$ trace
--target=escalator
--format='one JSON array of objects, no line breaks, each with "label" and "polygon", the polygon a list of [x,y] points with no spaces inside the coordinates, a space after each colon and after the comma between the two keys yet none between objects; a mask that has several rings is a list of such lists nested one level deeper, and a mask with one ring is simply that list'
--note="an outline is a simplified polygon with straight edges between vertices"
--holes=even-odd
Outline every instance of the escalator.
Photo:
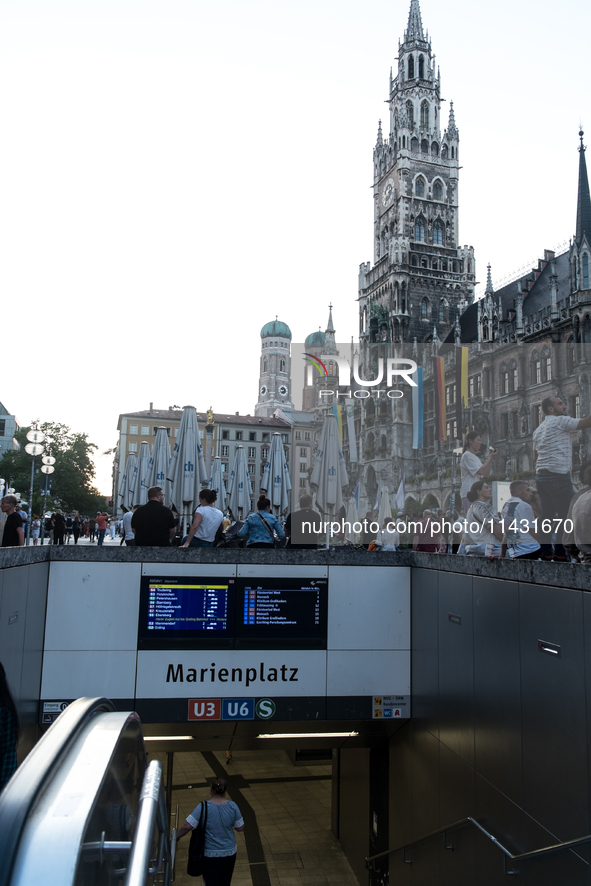
[{"label": "escalator", "polygon": [[147,764],[140,721],[136,714],[115,712],[109,700],[81,698],[69,705],[22,763],[0,796],[0,886],[27,886],[48,881],[57,886],[148,886],[172,883],[174,863],[174,837],[170,840],[161,764],[158,760]]}]

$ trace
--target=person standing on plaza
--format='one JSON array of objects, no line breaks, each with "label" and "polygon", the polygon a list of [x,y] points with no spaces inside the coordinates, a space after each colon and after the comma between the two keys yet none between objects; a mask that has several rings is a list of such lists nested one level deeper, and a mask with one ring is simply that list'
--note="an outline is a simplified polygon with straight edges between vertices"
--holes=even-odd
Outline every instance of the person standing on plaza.
[{"label": "person standing on plaza", "polygon": [[285,532],[288,539],[288,547],[304,549],[316,549],[322,538],[321,533],[314,531],[314,526],[321,527],[321,515],[312,508],[313,500],[311,495],[307,493],[301,496],[299,500],[300,509],[288,514],[285,526]]},{"label": "person standing on plaza", "polygon": [[183,541],[182,548],[197,547],[213,547],[216,533],[223,520],[223,513],[214,505],[218,495],[215,489],[202,489],[199,493],[199,507],[195,510],[192,524],[186,537]]},{"label": "person standing on plaza", "polygon": [[81,533],[81,529],[82,525],[80,515],[76,513],[73,520],[73,530],[74,543],[77,544]]},{"label": "person standing on plaza", "polygon": [[95,540],[96,524],[96,520],[92,515],[88,521],[89,531],[88,535],[90,544]]},{"label": "person standing on plaza", "polygon": [[53,538],[53,545],[64,545],[64,537],[66,525],[64,516],[61,509],[57,509],[52,518],[54,523]]},{"label": "person standing on plaza", "polygon": [[[207,822],[205,830],[205,840],[203,864],[203,879],[205,886],[230,886],[236,859],[237,847],[233,831],[244,831],[244,821],[237,805],[226,798],[227,782],[219,777],[213,780],[210,789],[210,799],[205,801],[207,809]],[[177,841],[198,826],[202,808],[201,802],[187,818],[185,823],[177,830]]]},{"label": "person standing on plaza", "polygon": [[9,494],[4,496],[0,503],[1,510],[6,517],[4,524],[1,545],[4,547],[23,546],[25,540],[22,525],[22,519],[17,510],[18,499],[13,495]]},{"label": "person standing on plaza", "polygon": [[131,510],[126,510],[122,519],[122,529],[123,539],[126,546],[135,546],[135,538],[132,526],[132,522],[133,514],[137,511],[140,506],[136,503]]},{"label": "person standing on plaza", "polygon": [[460,495],[465,515],[471,505],[467,496],[473,484],[481,479],[490,475],[493,460],[497,450],[491,449],[484,463],[477,454],[481,448],[482,441],[481,434],[475,430],[467,434],[460,463],[461,479]]},{"label": "person standing on plaza", "polygon": [[65,532],[66,544],[69,544],[72,533],[73,527],[73,518],[71,514],[68,514],[65,519]]},{"label": "person standing on plaza", "polygon": [[542,528],[546,520],[553,521],[557,518],[560,522],[556,530],[557,543],[552,553],[551,532],[540,531],[541,559],[567,561],[568,556],[562,543],[564,524],[574,492],[571,479],[572,457],[571,432],[591,427],[591,414],[581,420],[567,416],[567,406],[559,396],[545,398],[541,403],[544,419],[533,434],[534,461],[536,469],[536,485],[540,498],[542,513]]},{"label": "person standing on plaza", "polygon": [[164,498],[162,487],[155,486],[148,489],[148,501],[146,505],[140,507],[133,513],[131,525],[135,538],[135,546],[170,546],[170,541],[176,532],[176,523],[172,511],[163,504]]},{"label": "person standing on plaza", "polygon": [[36,546],[38,545],[39,538],[41,526],[41,521],[37,515],[33,515],[31,525],[31,537],[33,541],[33,545]]},{"label": "person standing on plaza", "polygon": [[107,515],[101,512],[97,512],[96,517],[97,539],[97,545],[102,546],[103,544],[107,526]]},{"label": "person standing on plaza", "polygon": [[275,538],[284,539],[285,533],[279,520],[271,512],[271,501],[262,493],[257,502],[257,513],[249,514],[238,533],[238,537],[247,538],[246,547],[267,548],[273,548],[275,544]]}]

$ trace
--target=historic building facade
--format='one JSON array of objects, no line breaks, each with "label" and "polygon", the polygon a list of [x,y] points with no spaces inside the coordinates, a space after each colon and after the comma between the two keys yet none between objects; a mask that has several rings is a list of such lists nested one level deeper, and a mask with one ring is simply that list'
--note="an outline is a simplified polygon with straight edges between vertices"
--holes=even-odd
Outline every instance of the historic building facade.
[{"label": "historic building facade", "polygon": [[458,192],[459,164],[459,134],[451,102],[447,124],[442,132],[441,83],[429,40],[423,30],[418,0],[412,0],[407,28],[399,48],[397,75],[390,74],[389,94],[390,134],[384,137],[380,120],[373,157],[374,175],[374,265],[361,263],[359,273],[359,341],[429,342],[435,334],[443,341],[464,308],[473,301],[475,278],[473,247],[459,246],[459,215]]},{"label": "historic building facade", "polygon": [[271,417],[277,408],[291,410],[291,341],[292,335],[288,326],[277,319],[265,324],[261,330],[261,348],[258,401],[255,407],[255,416]]}]

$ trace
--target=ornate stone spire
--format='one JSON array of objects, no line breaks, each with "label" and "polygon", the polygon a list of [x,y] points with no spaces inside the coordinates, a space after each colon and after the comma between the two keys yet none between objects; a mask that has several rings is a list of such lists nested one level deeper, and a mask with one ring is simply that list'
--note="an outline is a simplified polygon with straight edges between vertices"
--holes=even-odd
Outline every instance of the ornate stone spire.
[{"label": "ornate stone spire", "polygon": [[580,145],[578,149],[580,154],[577,210],[576,231],[576,242],[579,246],[585,233],[588,241],[591,245],[591,202],[585,155],[586,148],[583,143],[583,139],[584,133],[582,129],[579,131],[580,141]]},{"label": "ornate stone spire", "polygon": [[418,40],[423,41],[425,40],[422,23],[420,9],[418,0],[411,0],[408,23],[404,38],[405,42]]},{"label": "ornate stone spire", "polygon": [[327,326],[325,332],[324,354],[337,354],[335,335],[335,330],[332,317],[332,303],[329,306],[329,317]]},{"label": "ornate stone spire", "polygon": [[490,295],[494,294],[494,290],[492,282],[491,273],[491,267],[490,262],[487,266],[487,282],[485,292],[486,295]]},{"label": "ornate stone spire", "polygon": [[458,138],[458,130],[456,124],[454,111],[453,106],[453,101],[450,101],[450,109],[449,120],[447,128],[447,133],[450,138]]},{"label": "ornate stone spire", "polygon": [[381,118],[379,121],[377,139],[377,146],[380,147],[383,145],[383,140],[382,129]]}]

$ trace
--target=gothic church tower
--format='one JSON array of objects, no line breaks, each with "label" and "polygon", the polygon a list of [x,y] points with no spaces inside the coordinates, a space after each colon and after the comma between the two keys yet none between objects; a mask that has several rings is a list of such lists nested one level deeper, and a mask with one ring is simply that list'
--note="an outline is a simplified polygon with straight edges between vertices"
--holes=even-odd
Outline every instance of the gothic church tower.
[{"label": "gothic church tower", "polygon": [[473,301],[475,277],[473,248],[458,246],[458,207],[459,135],[451,102],[447,125],[442,134],[440,78],[428,33],[424,33],[418,0],[411,0],[408,24],[399,48],[397,76],[393,79],[391,70],[389,88],[390,134],[384,139],[380,120],[374,154],[374,265],[368,262],[360,265],[359,284],[360,341],[444,341],[459,313]]}]

